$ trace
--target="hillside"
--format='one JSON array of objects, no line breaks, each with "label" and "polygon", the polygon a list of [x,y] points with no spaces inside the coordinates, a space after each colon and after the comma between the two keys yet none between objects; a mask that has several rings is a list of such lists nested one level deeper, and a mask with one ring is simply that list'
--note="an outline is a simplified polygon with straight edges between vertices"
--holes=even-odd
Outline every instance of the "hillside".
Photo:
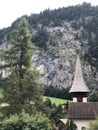
[{"label": "hillside", "polygon": [[[92,6],[88,3],[84,3],[81,5],[73,6],[61,8],[54,10],[46,10],[42,12],[39,14],[33,14],[30,16],[24,16],[22,17],[26,17],[29,22],[30,26],[30,30],[32,34],[32,41],[37,47],[38,48],[33,58],[33,67],[39,70],[44,76],[39,80],[42,82],[47,86],[51,85],[57,87],[62,87],[64,88],[71,87],[72,82],[74,73],[75,66],[75,62],[77,53],[79,54],[81,58],[81,62],[83,70],[84,77],[86,82],[91,90],[95,90],[98,91],[98,38],[98,7]],[[18,19],[13,23],[11,27],[0,30],[0,42],[1,46],[4,43],[3,38],[14,28],[15,28],[16,23],[22,18]]]}]

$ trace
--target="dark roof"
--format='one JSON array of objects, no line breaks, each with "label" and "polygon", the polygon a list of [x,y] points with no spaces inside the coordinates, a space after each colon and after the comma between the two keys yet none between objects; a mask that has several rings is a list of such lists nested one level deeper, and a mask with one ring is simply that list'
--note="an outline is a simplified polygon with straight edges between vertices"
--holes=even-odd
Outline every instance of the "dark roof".
[{"label": "dark roof", "polygon": [[86,103],[80,102],[71,102],[73,103],[69,103],[68,110],[68,115],[69,119],[96,119],[94,118],[98,117],[98,102],[84,102]]}]

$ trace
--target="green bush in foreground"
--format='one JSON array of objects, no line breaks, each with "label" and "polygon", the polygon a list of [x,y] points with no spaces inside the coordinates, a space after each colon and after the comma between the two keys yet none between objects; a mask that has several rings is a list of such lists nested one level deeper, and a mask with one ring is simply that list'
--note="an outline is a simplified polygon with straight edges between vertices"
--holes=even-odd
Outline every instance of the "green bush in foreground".
[{"label": "green bush in foreground", "polygon": [[89,127],[89,129],[87,130],[98,130],[98,118],[95,120],[90,122]]},{"label": "green bush in foreground", "polygon": [[46,116],[41,113],[38,113],[34,115],[30,115],[25,113],[21,113],[23,114],[19,116],[20,115],[14,115],[9,117],[11,118],[7,118],[4,120],[3,121],[1,124],[0,128],[2,129],[0,130],[52,130],[52,128],[51,124],[49,120]]}]

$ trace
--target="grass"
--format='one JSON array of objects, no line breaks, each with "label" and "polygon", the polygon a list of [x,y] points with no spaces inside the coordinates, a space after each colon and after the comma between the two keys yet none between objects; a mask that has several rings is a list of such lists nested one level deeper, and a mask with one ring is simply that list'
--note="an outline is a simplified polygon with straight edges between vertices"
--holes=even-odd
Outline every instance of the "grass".
[{"label": "grass", "polygon": [[[51,101],[53,105],[54,102],[58,107],[59,104],[63,104],[67,102],[68,101],[70,100],[68,100],[57,98],[45,96],[43,96],[43,101],[45,101],[48,97]],[[4,89],[0,88],[0,98],[4,97],[3,96],[3,90]],[[0,107],[8,106],[7,105],[6,103],[2,103],[1,105],[0,103]]]},{"label": "grass", "polygon": [[45,96],[43,98],[44,102],[48,97],[51,101],[51,102],[56,104],[57,106],[61,104],[68,103],[66,102],[70,100],[68,100],[57,98]]}]

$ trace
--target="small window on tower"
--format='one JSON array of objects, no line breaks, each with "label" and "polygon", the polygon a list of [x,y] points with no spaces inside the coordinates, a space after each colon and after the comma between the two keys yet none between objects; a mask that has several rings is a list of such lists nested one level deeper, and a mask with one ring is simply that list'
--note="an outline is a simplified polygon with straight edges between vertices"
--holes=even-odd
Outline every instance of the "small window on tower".
[{"label": "small window on tower", "polygon": [[84,101],[83,100],[82,97],[77,97],[77,101],[80,102]]}]

